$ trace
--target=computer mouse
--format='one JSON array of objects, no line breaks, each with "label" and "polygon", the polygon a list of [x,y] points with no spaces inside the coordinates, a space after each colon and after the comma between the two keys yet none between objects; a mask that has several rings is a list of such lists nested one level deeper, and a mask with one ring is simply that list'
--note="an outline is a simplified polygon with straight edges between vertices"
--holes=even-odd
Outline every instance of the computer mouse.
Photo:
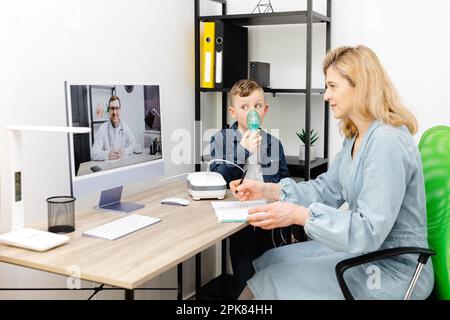
[{"label": "computer mouse", "polygon": [[100,168],[102,167],[97,166],[94,166],[90,167],[91,171],[95,172],[103,170]]},{"label": "computer mouse", "polygon": [[180,198],[168,198],[161,200],[161,204],[165,204],[178,205],[186,206],[190,204],[190,201],[186,199]]}]

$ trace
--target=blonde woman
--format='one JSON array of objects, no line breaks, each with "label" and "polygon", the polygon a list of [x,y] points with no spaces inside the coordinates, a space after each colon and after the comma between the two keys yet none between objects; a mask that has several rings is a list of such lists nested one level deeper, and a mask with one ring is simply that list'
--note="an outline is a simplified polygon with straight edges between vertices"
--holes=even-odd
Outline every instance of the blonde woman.
[{"label": "blonde woman", "polygon": [[[263,198],[276,202],[251,210],[248,220],[251,225],[265,229],[270,229],[292,225],[302,225],[311,240],[270,250],[254,261],[255,274],[241,296],[242,299],[343,299],[335,274],[334,268],[339,261],[367,252],[399,246],[428,247],[427,236],[424,185],[420,156],[412,136],[417,130],[417,123],[413,115],[402,105],[392,84],[374,52],[365,46],[341,47],[328,53],[324,62],[327,89],[324,97],[329,103],[336,119],[340,119],[345,140],[341,149],[327,172],[308,182],[295,183],[292,179],[283,179],[277,184],[252,181],[235,181],[230,184],[232,190],[240,200]],[[344,276],[354,297],[358,299],[402,299],[406,291],[417,262],[417,255],[406,255],[378,261],[349,269]],[[412,296],[413,299],[425,299],[430,293],[433,286],[432,264],[430,259],[422,272]],[[344,202],[348,202],[348,210],[337,210]]]}]

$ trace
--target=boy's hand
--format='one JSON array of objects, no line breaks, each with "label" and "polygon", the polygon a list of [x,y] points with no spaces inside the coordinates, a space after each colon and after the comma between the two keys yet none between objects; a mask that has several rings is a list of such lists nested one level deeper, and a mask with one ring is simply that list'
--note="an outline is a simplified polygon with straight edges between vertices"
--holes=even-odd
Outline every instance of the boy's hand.
[{"label": "boy's hand", "polygon": [[262,138],[259,134],[259,130],[255,131],[253,131],[247,130],[243,135],[240,144],[251,153],[255,153],[258,149],[261,143],[262,139]]}]

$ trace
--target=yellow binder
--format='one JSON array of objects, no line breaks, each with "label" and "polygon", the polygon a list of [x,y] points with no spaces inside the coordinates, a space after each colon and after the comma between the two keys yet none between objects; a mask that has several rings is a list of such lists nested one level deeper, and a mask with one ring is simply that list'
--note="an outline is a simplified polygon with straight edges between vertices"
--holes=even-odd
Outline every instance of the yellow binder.
[{"label": "yellow binder", "polygon": [[204,22],[204,26],[203,33],[201,39],[201,87],[206,88],[214,88],[214,61],[215,47],[214,43],[215,31],[215,22]]}]

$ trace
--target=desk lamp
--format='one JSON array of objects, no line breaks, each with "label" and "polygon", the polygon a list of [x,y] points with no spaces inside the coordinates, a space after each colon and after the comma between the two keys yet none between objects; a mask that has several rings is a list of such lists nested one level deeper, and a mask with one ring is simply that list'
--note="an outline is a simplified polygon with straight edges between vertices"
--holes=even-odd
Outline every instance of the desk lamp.
[{"label": "desk lamp", "polygon": [[40,132],[77,133],[87,133],[91,132],[91,128],[80,127],[35,126],[15,125],[10,125],[4,128],[9,131],[10,161],[10,168],[8,176],[10,194],[7,202],[9,206],[7,210],[10,210],[10,232],[0,235],[0,240],[8,244],[38,251],[44,251],[57,246],[69,240],[69,237],[39,230],[27,228],[24,228],[24,207],[21,192],[22,180],[21,176],[22,168],[22,138],[23,132]]}]

